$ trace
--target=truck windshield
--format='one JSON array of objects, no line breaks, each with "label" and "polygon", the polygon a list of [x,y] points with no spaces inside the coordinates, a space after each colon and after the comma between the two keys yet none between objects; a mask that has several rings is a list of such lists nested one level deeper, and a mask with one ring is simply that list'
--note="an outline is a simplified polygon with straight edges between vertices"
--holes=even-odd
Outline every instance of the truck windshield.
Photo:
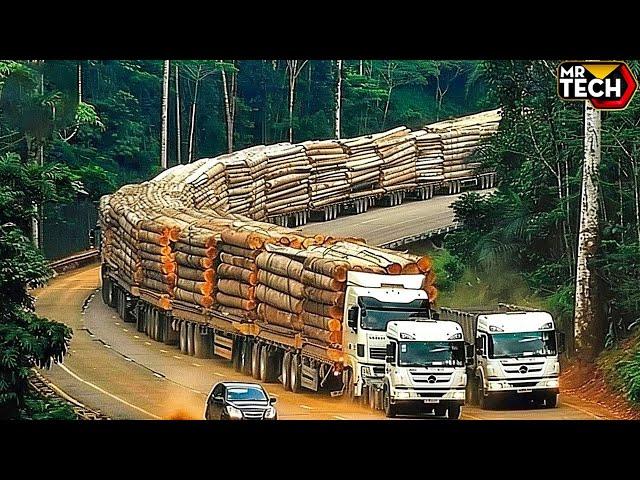
[{"label": "truck windshield", "polygon": [[428,342],[430,341],[412,341],[408,342],[400,342],[399,353],[399,366],[437,366],[460,367],[465,366],[465,353],[464,342],[458,341],[454,342],[440,341]]},{"label": "truck windshield", "polygon": [[428,300],[424,299],[413,300],[407,303],[385,302],[379,301],[372,297],[360,297],[359,302],[361,309],[361,328],[368,330],[385,331],[389,321],[398,320],[405,320],[414,317],[429,317],[429,305]]},{"label": "truck windshield", "polygon": [[556,354],[556,340],[554,331],[536,331],[532,332],[504,333],[489,334],[489,356],[492,358],[509,358],[531,356],[547,356]]}]

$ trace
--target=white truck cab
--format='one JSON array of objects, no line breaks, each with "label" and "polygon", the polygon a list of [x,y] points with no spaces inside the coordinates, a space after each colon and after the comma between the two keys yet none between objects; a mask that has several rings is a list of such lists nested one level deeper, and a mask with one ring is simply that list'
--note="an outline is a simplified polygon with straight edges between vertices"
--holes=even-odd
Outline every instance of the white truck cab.
[{"label": "white truck cab", "polygon": [[465,312],[442,308],[440,318],[455,319],[461,321],[469,338],[475,341],[475,361],[470,373],[470,386],[472,385],[481,408],[491,408],[497,400],[512,396],[524,397],[548,408],[556,407],[559,390],[559,379],[560,368],[558,354],[564,349],[564,335],[556,330],[554,319],[549,313],[543,311],[519,310],[487,311],[469,311]]},{"label": "white truck cab", "polygon": [[437,416],[446,416],[451,419],[459,419],[465,400],[465,392],[467,380],[466,367],[466,351],[462,328],[458,323],[451,321],[443,321],[426,318],[388,322],[386,335],[388,343],[383,388],[383,406],[387,416],[392,417],[402,410],[417,413],[433,411]]},{"label": "white truck cab", "polygon": [[385,362],[387,341],[387,324],[391,321],[430,316],[430,304],[427,294],[422,288],[425,275],[386,275],[349,271],[347,278],[347,286],[344,305],[344,316],[347,320],[343,335],[343,351],[345,355],[345,375],[343,379],[347,395],[356,397],[369,394],[371,384],[380,383],[385,374]]}]

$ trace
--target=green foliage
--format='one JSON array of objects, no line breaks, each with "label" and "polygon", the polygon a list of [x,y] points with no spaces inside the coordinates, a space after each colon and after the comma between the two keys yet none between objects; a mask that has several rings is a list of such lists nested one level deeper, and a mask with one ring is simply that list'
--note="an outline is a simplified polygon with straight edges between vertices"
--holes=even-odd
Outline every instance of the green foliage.
[{"label": "green foliage", "polygon": [[28,393],[25,399],[25,405],[20,414],[20,420],[76,420],[77,417],[72,407],[67,403],[62,400],[55,398],[49,398],[41,397],[32,393]]},{"label": "green foliage", "polygon": [[[35,366],[47,369],[53,361],[61,361],[68,348],[72,330],[62,324],[37,317],[34,313],[34,299],[26,289],[43,285],[52,272],[41,253],[27,236],[31,230],[31,222],[36,212],[36,205],[48,202],[65,202],[74,197],[82,186],[67,165],[48,162],[41,166],[36,160],[36,150],[50,144],[78,120],[75,114],[77,105],[64,89],[58,91],[52,83],[43,81],[45,69],[42,65],[21,64],[2,62],[0,68],[0,132],[12,140],[0,149],[0,183],[3,187],[0,197],[0,319],[0,418],[18,418],[24,405],[29,371]],[[43,92],[42,85],[46,83],[49,88]],[[55,110],[59,116],[52,116]]]},{"label": "green foliage", "polygon": [[597,360],[598,367],[603,371],[605,379],[612,387],[620,392],[635,406],[640,407],[640,331],[638,331],[623,344],[613,349],[604,351]]}]

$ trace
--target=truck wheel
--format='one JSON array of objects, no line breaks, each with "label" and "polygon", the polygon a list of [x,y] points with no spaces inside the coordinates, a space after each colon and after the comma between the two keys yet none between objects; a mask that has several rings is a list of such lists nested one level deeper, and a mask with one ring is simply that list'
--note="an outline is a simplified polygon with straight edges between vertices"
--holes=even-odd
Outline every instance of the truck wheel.
[{"label": "truck wheel", "polygon": [[187,336],[187,352],[189,356],[193,356],[194,354],[194,324],[190,322],[186,322],[187,324],[186,328]]},{"label": "truck wheel", "polygon": [[242,356],[241,363],[241,370],[243,374],[251,376],[252,370],[252,343],[246,339],[243,343],[241,353],[242,351],[241,358]]},{"label": "truck wheel", "polygon": [[362,388],[361,395],[359,400],[362,405],[366,406],[369,404],[370,390],[369,386],[363,386]]},{"label": "truck wheel", "polygon": [[369,406],[372,410],[376,410],[378,409],[378,405],[376,399],[377,395],[377,391],[375,389],[371,388],[370,387],[368,394]]},{"label": "truck wheel", "polygon": [[179,341],[180,349],[181,353],[185,354],[188,352],[187,347],[187,327],[186,322],[182,321],[180,324],[179,335]]},{"label": "truck wheel", "polygon": [[241,355],[242,341],[237,338],[233,340],[232,347],[232,364],[235,372],[241,372]]},{"label": "truck wheel", "polygon": [[257,341],[253,346],[252,357],[252,376],[255,380],[260,378],[260,345]]},{"label": "truck wheel", "polygon": [[268,383],[272,382],[272,374],[271,376],[272,369],[271,360],[267,346],[262,346],[260,354],[260,380],[264,382]]},{"label": "truck wheel", "polygon": [[453,405],[450,405],[447,410],[447,418],[451,420],[457,420],[460,418],[461,412],[461,405],[457,404]]},{"label": "truck wheel", "polygon": [[352,402],[355,400],[355,387],[353,383],[353,373],[350,368],[345,370],[343,374],[344,390],[344,394],[347,399]]},{"label": "truck wheel", "polygon": [[545,407],[548,408],[556,408],[558,403],[558,395],[556,394],[551,394],[546,396],[545,401]]},{"label": "truck wheel", "polygon": [[291,384],[291,391],[295,393],[300,392],[301,388],[301,360],[299,355],[295,354],[291,356],[290,380]]},{"label": "truck wheel", "polygon": [[281,373],[282,381],[283,388],[287,391],[291,391],[291,380],[290,376],[291,362],[291,356],[290,352],[286,352],[283,357]]},{"label": "truck wheel", "polygon": [[487,410],[493,409],[494,405],[493,399],[488,395],[485,396],[483,381],[479,378],[478,395],[478,403],[480,408]]},{"label": "truck wheel", "polygon": [[383,395],[383,405],[386,418],[392,418],[396,417],[397,413],[397,405],[391,404],[390,393],[387,386],[385,385]]}]

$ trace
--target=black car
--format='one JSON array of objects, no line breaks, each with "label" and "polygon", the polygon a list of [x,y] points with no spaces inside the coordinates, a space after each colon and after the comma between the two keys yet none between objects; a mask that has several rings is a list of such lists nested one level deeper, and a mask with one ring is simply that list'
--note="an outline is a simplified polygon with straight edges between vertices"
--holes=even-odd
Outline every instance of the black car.
[{"label": "black car", "polygon": [[208,397],[204,416],[205,420],[219,419],[224,420],[277,420],[277,411],[273,405],[276,401],[276,397],[270,397],[260,384],[237,382],[220,382],[214,386]]}]

